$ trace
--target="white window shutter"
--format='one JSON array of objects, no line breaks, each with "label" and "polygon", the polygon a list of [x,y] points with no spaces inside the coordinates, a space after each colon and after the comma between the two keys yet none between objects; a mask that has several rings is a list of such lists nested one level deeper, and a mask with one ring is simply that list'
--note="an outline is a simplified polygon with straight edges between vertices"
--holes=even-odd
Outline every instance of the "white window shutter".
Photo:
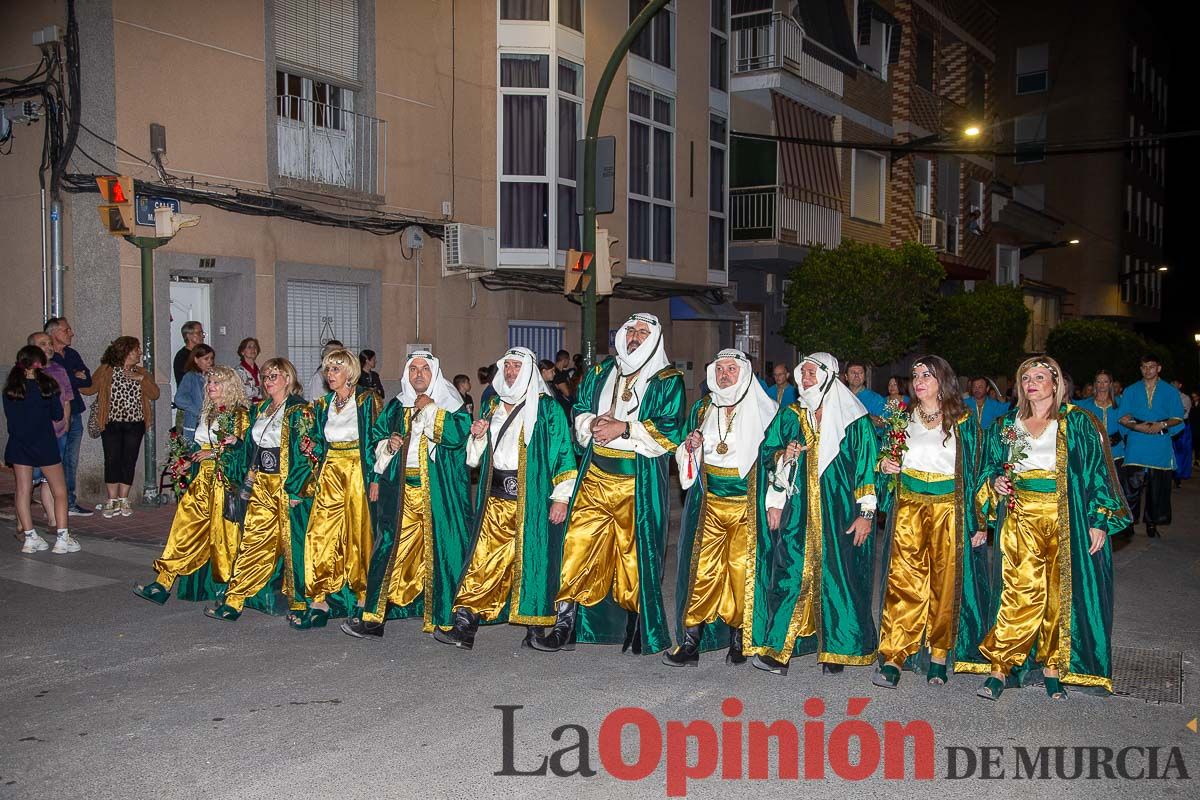
[{"label": "white window shutter", "polygon": [[358,82],[359,20],[358,0],[276,0],[275,10],[276,57],[282,61],[313,72],[354,83]]}]

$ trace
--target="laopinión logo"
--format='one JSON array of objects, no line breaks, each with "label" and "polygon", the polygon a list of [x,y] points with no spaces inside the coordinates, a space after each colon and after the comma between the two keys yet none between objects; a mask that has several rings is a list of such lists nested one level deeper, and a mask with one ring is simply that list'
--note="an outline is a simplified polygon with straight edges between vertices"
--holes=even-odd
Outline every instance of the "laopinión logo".
[{"label": "laopini\u00f3n logo", "polygon": [[[668,797],[686,797],[689,781],[717,778],[721,780],[822,780],[833,777],[856,782],[880,774],[886,780],[935,780],[935,732],[927,720],[883,721],[879,728],[860,717],[871,698],[849,698],[846,708],[847,718],[830,727],[825,719],[826,701],[810,697],[801,706],[807,718],[800,724],[787,720],[743,720],[744,703],[731,696],[721,703],[722,720],[717,724],[704,720],[661,722],[653,713],[641,707],[619,707],[601,720],[593,752],[591,732],[583,725],[567,723],[557,726],[549,733],[556,747],[517,755],[518,705],[495,705],[501,716],[502,751],[501,768],[492,774],[507,777],[589,778],[597,775],[596,762],[609,776],[625,781],[645,781],[665,762],[665,792]],[[1129,747],[1118,749],[1099,747],[969,747],[947,746],[944,779],[1187,779],[1189,775],[1179,747]],[[630,759],[622,752],[622,738],[628,729],[638,742]]]}]

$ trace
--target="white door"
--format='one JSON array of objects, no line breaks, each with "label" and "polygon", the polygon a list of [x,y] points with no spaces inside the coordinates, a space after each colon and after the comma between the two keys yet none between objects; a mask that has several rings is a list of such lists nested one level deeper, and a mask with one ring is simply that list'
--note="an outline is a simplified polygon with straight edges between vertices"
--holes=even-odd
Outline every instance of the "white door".
[{"label": "white door", "polygon": [[[194,320],[201,323],[206,333],[211,337],[211,283],[173,280],[169,283],[170,311],[170,343],[169,358],[173,359],[174,355],[184,344],[180,328],[185,322]],[[175,390],[173,369],[169,368],[173,390]]]}]

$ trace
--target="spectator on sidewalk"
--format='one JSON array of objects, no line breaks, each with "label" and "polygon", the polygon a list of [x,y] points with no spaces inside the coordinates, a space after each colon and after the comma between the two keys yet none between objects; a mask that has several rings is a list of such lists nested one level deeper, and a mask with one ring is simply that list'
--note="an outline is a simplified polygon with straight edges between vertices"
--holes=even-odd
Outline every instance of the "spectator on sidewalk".
[{"label": "spectator on sidewalk", "polygon": [[554,364],[555,371],[551,385],[557,389],[559,398],[565,398],[569,401],[573,398],[574,393],[571,381],[571,370],[572,364],[570,352],[566,350],[558,350]]},{"label": "spectator on sidewalk", "polygon": [[179,411],[176,422],[176,426],[184,437],[184,442],[191,442],[194,436],[206,395],[205,390],[207,379],[207,373],[213,369],[215,358],[215,351],[207,345],[201,344],[193,348],[185,365],[185,373],[175,396],[175,405]]},{"label": "spectator on sidewalk", "polygon": [[557,363],[542,358],[538,363],[541,378],[549,386],[550,394],[560,405],[566,413],[569,421],[571,417],[571,401],[563,392],[558,383],[554,382],[560,373]]},{"label": "spectator on sidewalk", "polygon": [[176,352],[173,362],[173,374],[177,393],[187,369],[188,359],[192,349],[204,342],[206,334],[201,323],[193,320],[184,323],[180,330],[184,341],[183,346]]},{"label": "spectator on sidewalk", "polygon": [[479,368],[478,374],[480,385],[484,387],[481,396],[479,403],[479,408],[483,408],[490,397],[497,394],[492,386],[492,381],[497,371],[495,365],[493,364],[488,366]]},{"label": "spectator on sidewalk", "polygon": [[316,370],[308,379],[305,385],[305,397],[310,403],[325,396],[329,390],[322,366],[325,357],[330,353],[344,348],[343,342],[331,338],[323,347],[320,361]]},{"label": "spectator on sidewalk", "polygon": [[248,337],[240,341],[237,352],[240,362],[235,371],[242,381],[245,394],[248,402],[254,403],[262,400],[262,389],[257,361],[261,351],[261,347],[257,339],[253,337]]},{"label": "spectator on sidewalk", "polygon": [[[96,420],[100,432],[104,456],[104,477],[108,498],[102,508],[103,517],[110,518],[119,514],[127,517],[133,514],[128,495],[134,480],[135,468],[147,426],[153,420],[153,401],[159,397],[160,391],[152,376],[140,364],[142,352],[139,340],[130,336],[122,336],[114,340],[105,351],[91,387],[84,392],[97,395]],[[213,352],[207,345],[197,345],[188,360],[195,362],[202,349]],[[193,373],[188,372],[185,376],[184,389]],[[176,399],[182,399],[184,392],[182,388]]]},{"label": "spectator on sidewalk", "polygon": [[5,463],[13,469],[16,481],[15,500],[17,520],[24,535],[22,553],[32,553],[48,549],[49,545],[33,528],[31,505],[34,467],[41,467],[50,485],[55,507],[54,516],[60,526],[53,552],[59,554],[78,551],[81,547],[70,535],[66,525],[68,515],[66,483],[54,430],[54,422],[61,420],[64,412],[58,386],[43,370],[48,361],[43,351],[37,347],[28,345],[18,351],[3,392],[3,405],[8,431],[8,440],[4,454]]},{"label": "spectator on sidewalk", "polygon": [[[71,417],[70,409],[74,394],[68,374],[62,366],[52,361],[53,352],[49,335],[40,330],[27,336],[27,345],[38,347],[46,355],[47,362],[43,371],[55,381],[59,389],[59,396],[64,408],[62,419],[54,423],[54,430],[60,456],[64,453],[67,431]],[[33,476],[34,486],[40,488],[40,501],[47,516],[47,521],[50,527],[57,527],[51,490],[40,468],[35,468]]]},{"label": "spectator on sidewalk", "polygon": [[774,365],[772,370],[773,384],[767,388],[767,395],[776,402],[779,408],[784,408],[797,400],[796,388],[791,381],[792,375],[787,364],[780,363]]},{"label": "spectator on sidewalk", "polygon": [[475,419],[475,404],[471,394],[471,383],[469,377],[465,374],[458,374],[453,377],[452,383],[463,399],[464,406],[473,419]]},{"label": "spectator on sidewalk", "polygon": [[883,427],[884,397],[866,386],[866,365],[862,362],[852,361],[847,364],[845,374],[847,384],[853,394],[867,409],[871,422],[877,429]]},{"label": "spectator on sidewalk", "polygon": [[94,513],[83,504],[78,502],[76,491],[76,480],[80,447],[84,430],[83,414],[86,409],[81,390],[92,385],[92,375],[78,352],[71,347],[74,336],[73,330],[65,316],[48,319],[44,329],[50,337],[53,350],[52,361],[65,369],[71,382],[74,395],[71,401],[70,418],[67,429],[62,461],[67,488],[69,514],[73,516],[90,517]]},{"label": "spectator on sidewalk", "polygon": [[376,370],[377,356],[375,350],[365,349],[359,352],[361,374],[359,385],[377,392],[381,398],[385,396],[385,391],[381,380]]}]

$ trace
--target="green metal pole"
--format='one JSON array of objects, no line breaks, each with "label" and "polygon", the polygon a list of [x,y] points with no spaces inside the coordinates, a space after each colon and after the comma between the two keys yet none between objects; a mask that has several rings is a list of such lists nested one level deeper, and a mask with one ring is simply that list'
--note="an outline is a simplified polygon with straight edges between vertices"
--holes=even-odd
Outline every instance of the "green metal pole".
[{"label": "green metal pole", "polygon": [[[583,190],[584,206],[582,240],[582,251],[595,253],[597,139],[605,101],[615,75],[633,42],[656,14],[668,4],[669,0],[651,0],[636,17],[615,48],[601,76],[591,104],[585,137],[583,173]],[[584,291],[582,306],[581,350],[585,369],[595,364],[597,303],[596,284],[596,262],[594,258],[587,271],[587,285]]]},{"label": "green metal pole", "polygon": [[[155,249],[169,242],[169,238],[126,236],[125,239],[140,249],[141,273],[142,332],[143,367],[154,380],[154,354],[155,336],[154,285],[153,266]],[[147,420],[144,442],[144,501],[149,502],[157,499],[156,438],[153,420]]]}]

